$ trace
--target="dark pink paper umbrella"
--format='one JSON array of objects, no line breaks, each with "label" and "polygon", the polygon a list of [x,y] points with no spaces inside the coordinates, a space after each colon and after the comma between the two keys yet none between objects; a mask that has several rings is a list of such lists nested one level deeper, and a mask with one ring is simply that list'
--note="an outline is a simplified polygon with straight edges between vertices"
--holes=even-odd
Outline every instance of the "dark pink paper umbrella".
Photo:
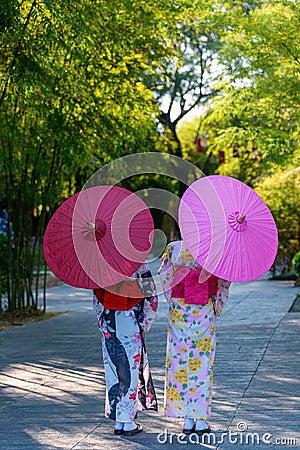
[{"label": "dark pink paper umbrella", "polygon": [[225,176],[214,175],[199,179],[190,186],[183,195],[179,207],[179,225],[183,240],[188,249],[200,265],[209,272],[219,277],[230,281],[241,282],[251,281],[265,274],[271,267],[276,256],[278,244],[278,235],[274,219],[269,209],[258,194],[247,185],[236,179]]},{"label": "dark pink paper umbrella", "polygon": [[43,246],[45,258],[49,267],[56,276],[66,283],[78,287],[90,289],[101,287],[107,287],[122,281],[135,272],[145,260],[151,248],[154,225],[151,214],[146,204],[135,194],[125,189],[114,186],[96,186],[82,191],[69,198],[59,207],[50,220],[45,233]]}]

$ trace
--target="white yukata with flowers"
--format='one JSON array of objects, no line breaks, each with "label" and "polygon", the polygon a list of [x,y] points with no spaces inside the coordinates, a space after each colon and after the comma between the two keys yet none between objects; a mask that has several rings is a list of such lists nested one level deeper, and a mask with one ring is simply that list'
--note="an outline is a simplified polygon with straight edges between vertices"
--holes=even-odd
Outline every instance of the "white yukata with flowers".
[{"label": "white yukata with flowers", "polygon": [[212,385],[214,370],[214,362],[216,346],[216,319],[220,314],[228,297],[230,282],[218,278],[218,289],[216,294],[209,298],[208,304],[186,304],[183,298],[173,298],[170,286],[173,280],[174,272],[180,267],[185,267],[196,270],[202,270],[187,249],[183,241],[175,241],[168,244],[162,257],[162,263],[158,272],[160,276],[165,295],[169,305],[169,315],[166,362],[165,397],[164,414],[169,417],[178,418],[188,417],[192,419],[208,420],[211,412],[212,392]]},{"label": "white yukata with flowers", "polygon": [[93,306],[97,316],[98,327],[101,331],[103,356],[106,382],[106,393],[105,416],[111,419],[121,422],[132,422],[136,416],[137,410],[157,410],[157,401],[147,356],[144,337],[144,333],[148,332],[157,314],[158,300],[152,275],[148,266],[145,262],[132,276],[136,278],[141,291],[144,295],[144,299],[138,304],[126,311],[107,309],[97,300],[96,295],[93,296]]}]

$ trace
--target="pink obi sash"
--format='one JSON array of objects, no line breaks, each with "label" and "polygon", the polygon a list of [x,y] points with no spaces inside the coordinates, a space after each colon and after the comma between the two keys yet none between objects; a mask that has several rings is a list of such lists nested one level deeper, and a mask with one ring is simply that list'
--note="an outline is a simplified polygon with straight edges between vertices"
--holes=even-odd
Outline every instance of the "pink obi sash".
[{"label": "pink obi sash", "polygon": [[[177,298],[184,298],[186,304],[207,304],[209,299],[212,295],[216,294],[218,289],[217,282],[217,276],[211,275],[205,282],[199,282],[199,276],[201,272],[196,270],[186,270],[183,272],[179,268],[175,273],[172,290],[172,297]],[[177,283],[176,279],[181,278]],[[183,275],[184,272],[187,275]]]}]

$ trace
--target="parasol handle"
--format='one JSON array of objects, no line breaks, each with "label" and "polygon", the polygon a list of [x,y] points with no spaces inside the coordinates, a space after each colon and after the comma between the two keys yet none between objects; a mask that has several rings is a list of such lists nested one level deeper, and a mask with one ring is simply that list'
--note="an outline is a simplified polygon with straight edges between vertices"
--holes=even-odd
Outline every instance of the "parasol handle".
[{"label": "parasol handle", "polygon": [[105,223],[102,220],[96,219],[95,223],[91,221],[89,221],[87,222],[89,230],[88,233],[89,237],[90,236],[92,235],[98,242],[98,240],[103,238],[103,237],[106,233],[107,228]]},{"label": "parasol handle", "polygon": [[241,216],[237,217],[237,221],[240,223],[243,223],[246,217],[246,215]]}]

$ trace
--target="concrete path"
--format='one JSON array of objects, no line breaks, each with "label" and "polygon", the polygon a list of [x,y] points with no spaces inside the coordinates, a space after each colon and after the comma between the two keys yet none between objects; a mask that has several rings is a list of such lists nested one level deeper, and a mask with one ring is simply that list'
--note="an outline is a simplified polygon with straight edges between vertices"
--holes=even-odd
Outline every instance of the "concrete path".
[{"label": "concrete path", "polygon": [[32,450],[43,449],[90,450],[122,450],[163,449],[199,448],[240,449],[300,448],[300,390],[299,386],[300,346],[299,336],[300,314],[288,312],[300,289],[293,286],[293,282],[261,279],[251,283],[232,284],[230,298],[218,323],[217,354],[215,368],[214,401],[211,421],[212,435],[201,444],[198,437],[193,434],[189,439],[181,434],[181,421],[163,418],[163,393],[167,316],[167,303],[161,298],[158,317],[147,337],[147,345],[150,363],[159,401],[159,413],[139,413],[139,420],[145,431],[133,438],[116,437],[112,434],[113,422],[103,417],[105,386],[100,338],[91,304],[91,292],[64,285],[50,288],[47,295],[48,311],[70,311],[54,318],[0,332],[1,357],[0,368],[0,450]]}]

